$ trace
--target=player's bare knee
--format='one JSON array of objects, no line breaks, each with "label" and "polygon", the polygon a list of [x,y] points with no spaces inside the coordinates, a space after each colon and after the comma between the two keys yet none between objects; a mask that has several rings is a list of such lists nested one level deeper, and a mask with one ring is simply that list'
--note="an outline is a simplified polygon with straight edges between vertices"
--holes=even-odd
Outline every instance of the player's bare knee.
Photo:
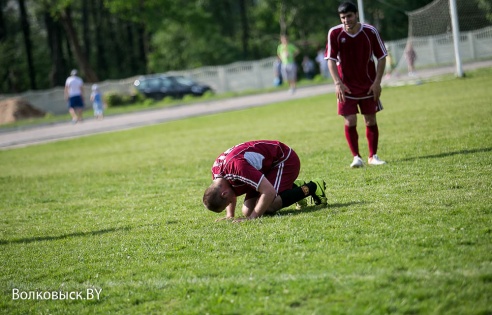
[{"label": "player's bare knee", "polygon": [[357,116],[355,115],[346,115],[348,116],[344,116],[344,121],[346,126],[348,127],[352,127],[357,125]]},{"label": "player's bare knee", "polygon": [[376,116],[374,115],[367,115],[369,116],[364,116],[364,121],[366,126],[368,127],[373,126],[377,124]]}]

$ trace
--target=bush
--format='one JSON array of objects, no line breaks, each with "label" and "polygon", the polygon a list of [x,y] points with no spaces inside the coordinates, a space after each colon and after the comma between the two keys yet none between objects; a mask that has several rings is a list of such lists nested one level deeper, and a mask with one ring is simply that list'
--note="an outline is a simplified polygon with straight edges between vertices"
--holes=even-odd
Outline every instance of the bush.
[{"label": "bush", "polygon": [[202,97],[206,99],[207,99],[211,98],[215,96],[215,93],[212,91],[207,91],[207,93],[206,91]]},{"label": "bush", "polygon": [[144,107],[150,107],[154,105],[155,103],[156,102],[152,99],[148,98],[145,99],[145,97],[143,101],[140,102],[142,103]]},{"label": "bush", "polygon": [[121,94],[117,92],[109,92],[104,94],[104,100],[108,107],[112,107],[129,105],[134,103],[136,102],[140,102],[145,98],[139,94],[133,95]]},{"label": "bush", "polygon": [[133,103],[141,103],[147,100],[147,98],[142,94],[138,92],[136,92],[136,93],[132,95],[132,99]]},{"label": "bush", "polygon": [[196,99],[196,97],[192,95],[185,95],[182,100],[185,102],[191,101],[195,99]]},{"label": "bush", "polygon": [[167,104],[172,104],[170,103],[176,102],[176,99],[170,96],[167,96],[163,98],[163,100],[162,98],[160,102]]},{"label": "bush", "polygon": [[123,95],[120,94],[116,92],[109,92],[104,94],[103,98],[108,107],[112,107],[125,105]]}]

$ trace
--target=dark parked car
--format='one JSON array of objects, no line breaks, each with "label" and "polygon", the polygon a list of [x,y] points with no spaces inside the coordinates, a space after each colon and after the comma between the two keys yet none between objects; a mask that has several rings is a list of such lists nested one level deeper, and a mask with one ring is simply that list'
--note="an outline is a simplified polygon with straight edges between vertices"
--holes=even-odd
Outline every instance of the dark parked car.
[{"label": "dark parked car", "polygon": [[154,76],[145,76],[138,79],[134,82],[134,87],[141,93],[147,97],[159,100],[169,96],[170,97],[179,99],[187,95],[201,96],[208,91],[213,91],[211,87],[181,76],[156,75]]}]

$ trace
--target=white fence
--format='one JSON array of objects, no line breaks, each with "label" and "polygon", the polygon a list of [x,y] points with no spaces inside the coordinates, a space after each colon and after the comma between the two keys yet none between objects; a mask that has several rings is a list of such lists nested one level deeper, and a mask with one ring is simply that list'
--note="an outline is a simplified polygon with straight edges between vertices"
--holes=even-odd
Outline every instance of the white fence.
[{"label": "white fence", "polygon": [[[273,63],[276,58],[272,57],[263,60],[247,62],[239,62],[223,66],[204,67],[192,70],[168,72],[171,74],[187,76],[199,81],[210,85],[218,93],[266,88],[272,86],[273,78]],[[413,47],[417,54],[416,67],[421,68],[453,64],[454,60],[453,45],[451,35],[441,35],[437,36],[413,38]],[[467,62],[492,58],[492,26],[483,29],[470,32],[461,33],[460,48],[462,62]],[[63,88],[55,88],[50,90],[40,91],[29,91],[16,95],[0,95],[0,100],[12,97],[21,97],[43,111],[58,114],[67,112],[66,104],[64,97]],[[98,82],[102,93],[113,92],[128,94],[133,93],[133,82],[138,76],[122,80]],[[399,63],[397,70],[404,69],[405,59],[403,55],[407,39],[386,43],[394,57],[398,57]],[[87,84],[85,88],[85,100],[89,100],[91,86]]]},{"label": "white fence", "polygon": [[[428,37],[417,37],[412,39],[412,44],[417,56],[415,64],[416,68],[426,68],[445,65],[454,64],[455,60],[452,33]],[[461,59],[464,63],[468,62],[492,58],[492,26],[478,30],[461,33],[459,47]],[[407,43],[407,39],[387,43],[389,50],[398,62],[396,69],[397,72],[406,72],[406,60],[404,56],[404,51]]]}]

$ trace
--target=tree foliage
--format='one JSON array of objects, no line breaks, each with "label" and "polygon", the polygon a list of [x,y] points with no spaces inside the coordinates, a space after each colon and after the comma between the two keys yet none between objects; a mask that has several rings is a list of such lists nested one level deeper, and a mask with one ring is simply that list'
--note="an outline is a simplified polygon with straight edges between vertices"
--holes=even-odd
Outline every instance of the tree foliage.
[{"label": "tree foliage", "polygon": [[[42,89],[63,85],[66,77],[72,68],[78,68],[86,82],[122,78],[154,72],[162,72],[231,63],[236,61],[260,59],[274,55],[279,41],[279,35],[285,33],[289,35],[290,40],[300,47],[304,54],[314,56],[316,50],[325,45],[328,28],[340,23],[337,12],[339,0],[315,1],[276,0],[0,0],[0,93],[15,93],[30,89]],[[432,0],[380,0],[365,2],[365,20],[379,28],[385,40],[399,39],[407,36],[407,17],[404,12],[427,5]],[[491,11],[487,1],[477,0],[482,2],[485,10]],[[26,11],[22,15],[21,4],[25,5]]]}]

